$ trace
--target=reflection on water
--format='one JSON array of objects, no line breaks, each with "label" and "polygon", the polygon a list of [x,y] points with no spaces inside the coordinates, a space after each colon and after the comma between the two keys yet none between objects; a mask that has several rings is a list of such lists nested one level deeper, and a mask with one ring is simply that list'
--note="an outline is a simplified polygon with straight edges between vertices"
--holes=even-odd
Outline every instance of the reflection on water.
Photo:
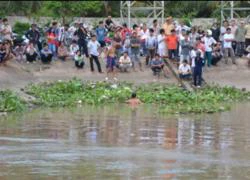
[{"label": "reflection on water", "polygon": [[124,105],[99,107],[84,106],[71,110],[60,109],[56,110],[36,110],[24,115],[15,115],[0,119],[0,179],[17,179],[22,180],[37,179],[98,179],[102,180],[119,179],[202,179],[250,179],[250,112],[249,114],[250,104],[240,104],[234,106],[233,111],[216,114],[194,116],[160,116],[154,108],[145,106],[135,109],[131,109]]}]

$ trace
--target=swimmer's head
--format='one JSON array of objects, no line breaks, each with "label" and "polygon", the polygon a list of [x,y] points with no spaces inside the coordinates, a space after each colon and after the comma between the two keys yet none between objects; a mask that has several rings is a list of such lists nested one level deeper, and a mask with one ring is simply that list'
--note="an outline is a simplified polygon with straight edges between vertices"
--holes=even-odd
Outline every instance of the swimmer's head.
[{"label": "swimmer's head", "polygon": [[131,98],[136,98],[136,96],[137,96],[135,92],[134,91],[131,95]]}]

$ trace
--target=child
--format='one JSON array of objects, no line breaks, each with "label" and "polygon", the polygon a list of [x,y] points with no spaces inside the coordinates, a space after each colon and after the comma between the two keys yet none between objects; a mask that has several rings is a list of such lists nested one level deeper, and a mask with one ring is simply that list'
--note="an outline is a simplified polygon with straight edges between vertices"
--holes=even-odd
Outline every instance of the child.
[{"label": "child", "polygon": [[24,52],[25,50],[23,46],[19,44],[18,44],[14,50],[14,53],[16,57],[16,59],[18,62],[22,62],[24,58]]},{"label": "child", "polygon": [[192,75],[194,73],[195,63],[196,53],[197,49],[195,45],[192,47],[191,48],[190,54],[191,62],[191,67]]},{"label": "child", "polygon": [[79,49],[79,47],[75,40],[73,40],[71,45],[70,46],[70,56],[74,57],[76,54],[76,53]]},{"label": "child", "polygon": [[74,57],[75,62],[75,66],[79,69],[82,69],[84,67],[85,63],[84,64],[84,59],[83,55],[82,55],[80,50],[79,49],[76,53],[76,55]]},{"label": "child", "polygon": [[138,105],[143,103],[140,101],[141,100],[136,97],[137,96],[135,92],[133,92],[131,96],[131,99],[127,100],[126,103],[127,103],[131,106],[133,107]]},{"label": "child", "polygon": [[68,50],[66,46],[65,47],[64,42],[62,42],[58,48],[58,58],[62,60],[63,61],[65,61],[69,56]]},{"label": "child", "polygon": [[103,73],[101,67],[100,60],[99,62],[98,56],[100,55],[99,51],[100,45],[98,41],[97,42],[96,37],[97,36],[93,35],[92,34],[91,39],[88,43],[88,48],[90,56],[90,63],[91,71],[94,72],[94,66],[93,62],[94,60],[96,64],[98,69],[99,73]]},{"label": "child", "polygon": [[31,63],[35,61],[36,61],[37,53],[36,48],[35,48],[33,43],[31,41],[25,51],[27,63]]},{"label": "child", "polygon": [[201,52],[198,50],[196,53],[195,64],[193,76],[194,82],[194,86],[197,86],[199,89],[201,86],[202,77],[202,73],[203,59],[201,57]]},{"label": "child", "polygon": [[44,44],[44,47],[41,51],[41,61],[46,64],[50,64],[52,60],[52,55],[53,57],[52,51],[49,49],[48,44]]},{"label": "child", "polygon": [[110,79],[109,78],[109,74],[112,74],[114,80],[116,81],[118,79],[115,77],[115,73],[114,69],[116,65],[116,57],[115,53],[116,51],[115,44],[113,44],[107,51],[106,60],[107,76],[105,79],[106,80]]}]

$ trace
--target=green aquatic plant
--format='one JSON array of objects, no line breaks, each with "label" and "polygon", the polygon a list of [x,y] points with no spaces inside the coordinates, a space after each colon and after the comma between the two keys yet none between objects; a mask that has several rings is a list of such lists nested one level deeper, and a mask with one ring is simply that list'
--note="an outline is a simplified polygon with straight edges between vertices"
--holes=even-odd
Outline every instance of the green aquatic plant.
[{"label": "green aquatic plant", "polygon": [[26,87],[26,93],[32,95],[37,99],[32,103],[47,107],[69,107],[84,103],[96,105],[111,103],[124,103],[135,89],[139,98],[146,104],[158,106],[160,112],[173,114],[174,113],[210,113],[228,110],[230,109],[230,103],[249,98],[250,94],[249,92],[244,92],[235,88],[230,87],[208,86],[194,92],[188,92],[179,87],[174,85],[152,84],[148,84],[135,86],[135,85],[123,82],[116,84],[112,84],[104,82],[83,82],[77,79],[75,79],[68,81],[59,81],[51,83],[31,84]]},{"label": "green aquatic plant", "polygon": [[24,101],[18,96],[16,94],[9,90],[2,90],[4,91],[0,91],[0,112],[9,112],[14,111],[19,112],[23,111],[26,107],[26,105]]}]

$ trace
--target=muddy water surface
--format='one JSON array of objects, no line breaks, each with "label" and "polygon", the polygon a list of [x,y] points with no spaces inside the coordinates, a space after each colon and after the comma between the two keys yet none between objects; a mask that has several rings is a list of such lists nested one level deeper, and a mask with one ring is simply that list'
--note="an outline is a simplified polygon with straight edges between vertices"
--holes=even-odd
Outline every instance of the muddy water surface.
[{"label": "muddy water surface", "polygon": [[124,105],[100,107],[85,106],[74,109],[51,109],[35,110],[24,115],[13,115],[0,118],[0,179],[16,179],[20,180],[47,179],[51,180],[64,179],[108,180],[167,179],[250,179],[250,104],[238,104],[229,112],[208,115],[170,116],[159,115],[154,108],[145,106],[133,110]]}]

